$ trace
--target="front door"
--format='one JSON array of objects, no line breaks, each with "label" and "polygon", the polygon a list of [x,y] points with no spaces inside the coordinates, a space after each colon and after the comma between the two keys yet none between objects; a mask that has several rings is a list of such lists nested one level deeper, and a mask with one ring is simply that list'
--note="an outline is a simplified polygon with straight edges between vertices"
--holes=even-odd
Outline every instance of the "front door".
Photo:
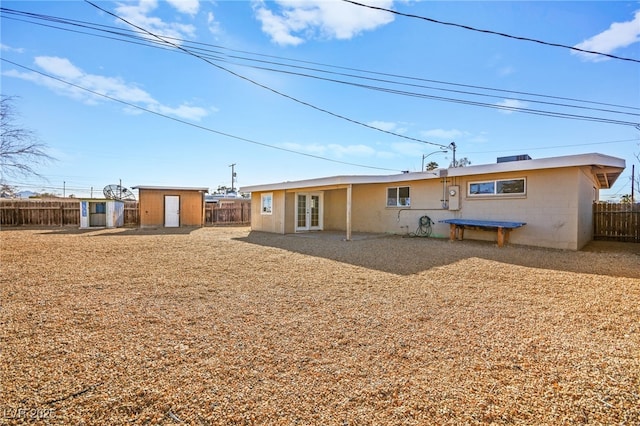
[{"label": "front door", "polygon": [[296,231],[322,230],[323,226],[323,209],[322,202],[323,200],[322,193],[297,193],[296,198]]},{"label": "front door", "polygon": [[165,209],[165,216],[164,227],[180,227],[180,196],[170,196],[166,195],[164,199]]}]

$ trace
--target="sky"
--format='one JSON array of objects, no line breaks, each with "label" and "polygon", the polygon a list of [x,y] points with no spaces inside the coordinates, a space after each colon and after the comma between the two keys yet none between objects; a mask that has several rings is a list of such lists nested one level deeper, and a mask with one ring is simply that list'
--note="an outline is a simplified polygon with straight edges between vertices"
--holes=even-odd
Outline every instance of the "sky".
[{"label": "sky", "polygon": [[601,200],[613,200],[630,193],[632,164],[640,175],[640,1],[513,1],[423,1],[361,0],[362,6],[338,0],[219,1],[177,0],[107,1],[1,1],[1,93],[13,97],[19,125],[36,133],[55,161],[33,166],[41,177],[2,176],[3,181],[19,189],[85,197],[102,197],[102,189],[109,184],[205,187],[214,191],[220,186],[237,187],[340,175],[386,175],[421,170],[424,163],[434,162],[446,168],[454,158],[450,143],[456,143],[456,159],[465,158],[473,165],[496,163],[498,157],[527,154],[534,159],[596,152],[625,159],[627,168],[612,188],[601,192]]}]

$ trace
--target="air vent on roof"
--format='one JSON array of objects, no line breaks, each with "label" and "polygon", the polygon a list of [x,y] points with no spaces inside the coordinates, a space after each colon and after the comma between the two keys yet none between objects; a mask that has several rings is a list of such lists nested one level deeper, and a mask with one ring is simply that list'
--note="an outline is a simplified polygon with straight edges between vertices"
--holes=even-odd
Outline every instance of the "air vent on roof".
[{"label": "air vent on roof", "polygon": [[524,154],[522,155],[516,155],[512,156],[498,157],[497,160],[498,163],[508,162],[517,161],[531,160],[531,158],[528,154]]}]

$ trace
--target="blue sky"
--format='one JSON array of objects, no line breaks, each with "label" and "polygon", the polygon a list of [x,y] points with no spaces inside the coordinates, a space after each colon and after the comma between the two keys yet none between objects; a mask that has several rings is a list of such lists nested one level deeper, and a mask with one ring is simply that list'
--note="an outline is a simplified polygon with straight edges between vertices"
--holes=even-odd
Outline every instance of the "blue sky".
[{"label": "blue sky", "polygon": [[[529,2],[474,2],[368,1],[372,5],[410,15],[600,52],[636,61],[580,53],[574,50],[475,31],[332,0],[284,1],[94,1],[95,6],[83,1],[2,1],[1,82],[3,95],[17,96],[14,104],[23,126],[36,132],[56,161],[36,168],[46,179],[4,176],[5,181],[23,189],[71,194],[99,196],[107,184],[187,186],[215,188],[231,185],[231,163],[238,175],[234,187],[337,175],[386,174],[421,170],[423,157],[447,167],[453,156],[439,151],[455,141],[457,158],[466,157],[473,165],[494,163],[499,156],[527,154],[534,158],[597,152],[626,159],[627,169],[612,189],[601,193],[603,200],[629,193],[632,163],[639,174],[640,130],[629,123],[640,123],[640,1]],[[558,118],[557,114],[594,117],[599,121]],[[513,107],[546,114],[513,111]]]}]

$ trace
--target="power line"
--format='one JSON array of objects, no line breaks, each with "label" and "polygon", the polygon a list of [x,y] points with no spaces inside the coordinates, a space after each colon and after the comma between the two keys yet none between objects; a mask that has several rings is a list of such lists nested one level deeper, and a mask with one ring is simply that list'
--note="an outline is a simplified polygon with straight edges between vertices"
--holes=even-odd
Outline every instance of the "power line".
[{"label": "power line", "polygon": [[612,144],[616,143],[631,142],[640,142],[640,138],[631,139],[597,142],[576,144],[558,145],[542,147],[528,148],[520,148],[512,150],[501,150],[485,151],[467,152],[467,154],[482,154],[497,153],[521,151],[528,151],[541,150],[561,148],[576,147],[580,147],[594,145]]},{"label": "power line", "polygon": [[[312,67],[286,64],[269,60],[259,60],[236,55],[232,55],[198,47],[191,48],[203,53],[196,54],[164,39],[170,39],[182,44],[191,44],[259,56],[353,71],[375,75],[406,79],[460,87],[553,99],[636,110],[640,108],[577,99],[477,86],[382,73],[352,68],[348,68],[259,54],[250,52],[233,50],[223,47],[169,37],[159,38],[162,42],[151,40],[147,37],[140,37],[138,32],[129,29],[126,35],[119,29],[112,27],[44,15],[39,15],[2,8],[4,12],[32,17],[36,16],[40,19],[93,29],[140,40],[140,43],[111,37],[97,36],[147,46],[152,43],[152,47],[167,49],[167,43],[180,49],[184,53],[195,56],[206,61],[215,66],[210,60],[219,61],[273,72],[277,72],[358,87],[370,90],[375,90],[395,94],[448,102],[465,103],[469,105],[486,107],[554,117],[603,122],[626,125],[637,126],[637,123],[603,119],[599,117],[595,117],[558,113],[551,111],[543,111],[520,107],[512,107],[488,103],[474,102],[463,99],[441,97],[357,83],[267,67],[255,66],[225,60],[224,57],[241,60],[323,73],[392,84],[484,97],[502,98],[499,96],[463,90],[455,90],[416,84],[410,84],[379,78],[372,78],[348,73],[329,71]],[[509,99],[548,105],[636,116],[640,114],[601,108],[597,108],[546,101],[511,97]],[[110,30],[91,28],[92,25]],[[216,56],[209,55],[212,51]]]},{"label": "power line", "polygon": [[[296,73],[280,70],[263,67],[253,67],[272,71],[314,78],[343,84],[347,84],[367,89],[408,96],[418,97],[443,101],[460,103],[470,105],[488,107],[521,112],[546,116],[575,119],[636,126],[638,123],[625,122],[618,120],[605,119],[598,117],[581,116],[577,115],[538,110],[534,110],[526,108],[503,106],[471,101],[462,99],[448,98],[416,93],[350,82],[319,77],[301,73]],[[198,57],[210,64],[228,72],[238,77],[242,78],[269,90],[273,90],[213,63],[202,55],[194,53],[190,50],[185,49],[158,36],[143,29],[140,30],[161,40],[161,44],[146,37],[140,37],[137,32],[129,30],[130,34],[123,34],[120,30],[116,31],[107,30],[107,32],[118,35],[125,36],[146,42],[144,43],[136,43],[147,47],[149,42],[158,44],[163,48],[167,49],[167,45],[172,46],[187,54]],[[42,15],[28,14],[31,16],[37,16],[41,19],[45,19],[60,23],[70,22],[74,25],[78,25],[87,28],[92,28],[81,21],[68,20],[64,18],[58,18]],[[357,78],[365,78],[354,74],[339,73],[307,67],[293,66],[276,62],[275,64],[283,66],[288,66],[299,69],[310,69],[315,71]],[[393,132],[389,132],[358,122],[358,123],[374,129],[409,139],[444,147],[444,145],[436,144],[413,138],[409,138],[402,135],[398,135]],[[221,55],[238,59],[250,61],[255,61],[257,60],[244,57],[220,53]],[[292,150],[284,150],[300,154],[325,159],[331,161],[336,161]],[[380,79],[369,79],[396,84],[402,84],[397,82]],[[444,84],[448,84],[471,87],[478,87],[480,86],[462,85],[454,83],[438,82]],[[455,91],[456,92],[483,96],[487,95],[469,92]],[[634,114],[616,111],[602,110],[609,112],[634,115]],[[376,74],[383,74],[362,70],[352,69],[361,72]],[[89,24],[105,28],[114,28],[109,26],[94,24]],[[183,40],[179,40],[200,45],[210,46],[203,43],[190,42]],[[609,104],[605,104],[625,108],[637,109],[632,107],[625,107]],[[578,107],[573,105],[568,105],[556,104],[561,106]],[[258,61],[264,63],[275,63],[272,61]],[[220,49],[230,50],[223,47],[215,46]],[[447,90],[439,88],[429,88],[437,90]],[[501,89],[483,88],[489,90],[499,90]],[[248,53],[261,56],[268,56],[254,53]],[[291,59],[284,59],[299,62],[304,62]],[[546,96],[544,95],[530,94],[534,96]],[[423,88],[426,86],[410,85]],[[288,97],[290,96],[275,92],[283,96]],[[575,100],[573,101],[584,102],[590,101]],[[355,164],[354,165],[362,167],[369,167]],[[411,77],[397,76],[403,78],[409,78]],[[321,110],[329,113],[335,115],[329,111]],[[216,57],[213,60],[221,60]],[[127,24],[132,25],[124,19]],[[329,65],[318,64],[325,66],[331,66]],[[2,11],[7,11],[3,7]],[[168,50],[175,51],[173,48]],[[174,119],[172,116],[167,118]],[[111,14],[113,16],[117,17],[117,15]],[[342,67],[333,67],[337,69]],[[348,165],[353,163],[344,163]],[[135,106],[136,108],[145,109]],[[585,108],[588,109],[596,109],[594,108]],[[380,169],[383,170],[391,170],[389,169]],[[198,49],[206,51],[205,49]],[[276,147],[272,148],[281,149]],[[64,82],[70,84],[72,83]],[[153,111],[148,111],[154,113]]]},{"label": "power line", "polygon": [[298,103],[316,110],[355,124],[384,133],[405,139],[427,144],[446,148],[448,146],[424,140],[403,135],[393,132],[381,129],[376,127],[347,117],[319,107],[308,102],[299,99],[281,92],[235,72],[216,64],[200,55],[193,52],[163,38],[143,28],[138,26],[115,14],[95,4],[88,0],[83,1],[102,11],[148,34],[153,37],[182,51],[190,55],[200,59],[213,66],[230,74],[276,94]]},{"label": "power line", "polygon": [[442,21],[418,15],[404,13],[385,8],[365,4],[350,0],[342,0],[345,2],[367,8],[386,12],[406,17],[419,19],[438,24],[456,27],[478,32],[490,34],[518,40],[532,42],[548,46],[564,48],[585,53],[594,54],[625,61],[640,63],[640,60],[631,58],[622,57],[601,52],[582,49],[572,46],[565,45],[557,43],[553,43],[531,38],[512,35],[496,31],[481,29],[461,24]]},{"label": "power line", "polygon": [[[164,114],[106,95],[42,72],[4,58],[0,58],[3,61],[43,76],[107,99],[153,114],[165,118],[203,130],[246,142],[278,150],[336,163],[366,168],[388,171],[399,171],[394,169],[383,168],[342,161],[307,153],[301,152],[264,143],[222,132]],[[552,149],[557,148],[581,146],[640,141],[638,138],[630,139],[600,142],[551,146],[547,147],[527,148],[519,149],[532,150]],[[497,152],[504,152],[504,149],[499,151],[487,151],[469,152],[469,154],[479,154]]]},{"label": "power line", "polygon": [[[224,61],[223,57],[286,67],[355,78],[436,90],[440,90],[480,96],[492,96],[486,94],[446,89],[416,84],[406,84],[396,81],[385,79],[365,77],[348,73],[330,71],[306,66],[285,64],[271,60],[257,59],[216,51],[209,48],[238,53],[293,62],[387,77],[399,78],[405,80],[419,81],[444,85],[535,97],[636,110],[640,110],[640,108],[588,100],[527,92],[503,89],[408,76],[326,64],[252,52],[227,48],[222,46],[192,41],[163,35],[163,40],[171,40],[176,43],[194,45],[191,49],[201,52],[200,55],[210,59]],[[160,48],[174,51],[174,49],[168,49],[165,42],[160,42],[138,35],[145,33],[132,30],[64,18],[19,11],[5,8],[0,8],[4,13],[38,19],[100,31],[119,36],[140,41],[123,40],[115,37],[110,37],[43,24],[37,24],[30,21],[10,17],[6,18],[62,30],[145,46]],[[612,111],[607,109],[589,108],[552,102],[546,102],[529,99],[522,99],[511,97],[510,99],[561,106],[580,108],[623,114],[630,114],[623,111]],[[265,70],[286,73],[286,71],[268,68],[260,68]],[[319,78],[315,76],[299,73],[298,75],[314,78]],[[210,52],[221,56],[210,56]],[[205,46],[209,49],[202,48],[197,46]],[[237,65],[247,66],[247,65],[235,63]],[[504,96],[493,96],[499,98]]]},{"label": "power line", "polygon": [[111,96],[101,93],[92,90],[45,73],[3,58],[0,58],[2,61],[32,72],[93,94],[149,113],[202,130],[230,138],[269,148],[335,163],[365,168],[396,172],[398,169],[393,169],[370,166],[354,163],[337,160],[313,154],[306,153],[298,151],[264,143],[216,130],[174,117],[169,116]]}]

